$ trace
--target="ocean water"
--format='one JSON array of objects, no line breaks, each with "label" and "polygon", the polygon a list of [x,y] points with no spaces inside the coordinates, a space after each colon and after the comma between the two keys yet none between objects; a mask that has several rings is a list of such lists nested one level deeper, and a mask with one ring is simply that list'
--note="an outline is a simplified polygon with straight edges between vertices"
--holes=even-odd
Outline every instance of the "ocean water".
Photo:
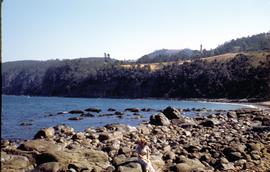
[{"label": "ocean water", "polygon": [[[132,112],[125,112],[123,118],[119,118],[116,116],[109,116],[97,117],[98,113],[91,113],[97,116],[90,118],[86,117],[78,121],[72,121],[67,119],[71,117],[78,117],[80,114],[64,114],[60,115],[56,113],[60,112],[74,110],[83,110],[87,108],[94,107],[102,109],[102,111],[98,114],[104,114],[115,113],[113,112],[107,112],[108,108],[113,108],[119,111],[123,112],[126,108],[130,108],[134,107],[139,108],[151,108],[156,110],[160,110],[170,106],[180,108],[205,108],[213,110],[231,110],[241,108],[248,105],[236,104],[220,103],[196,101],[163,100],[147,99],[117,99],[95,98],[74,98],[52,97],[40,97],[18,96],[12,96],[2,95],[2,105],[1,112],[2,116],[1,127],[1,131],[2,139],[31,139],[40,128],[49,127],[59,124],[66,124],[72,127],[77,131],[82,131],[89,127],[97,127],[112,123],[121,123],[135,126],[142,122],[142,121],[149,120],[150,115],[157,113],[157,111],[143,112],[138,112],[144,116],[140,119],[136,119]],[[22,121],[33,124],[29,126],[21,126]],[[192,116],[194,113],[186,113],[187,116]]]}]

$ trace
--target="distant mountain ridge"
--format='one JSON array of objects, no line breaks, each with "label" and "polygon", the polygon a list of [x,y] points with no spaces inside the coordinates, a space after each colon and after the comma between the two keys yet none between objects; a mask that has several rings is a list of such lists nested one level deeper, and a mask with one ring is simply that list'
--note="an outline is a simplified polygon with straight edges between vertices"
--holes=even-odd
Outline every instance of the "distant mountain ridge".
[{"label": "distant mountain ridge", "polygon": [[192,50],[187,48],[185,49],[173,50],[167,49],[155,50],[154,52],[147,54],[143,56],[137,60],[137,63],[147,63],[166,62],[173,61],[190,59],[207,57],[217,55],[228,53],[236,52],[253,51],[270,51],[270,32],[265,32],[267,33],[263,33],[241,38],[231,40],[211,50],[207,50],[203,49],[202,52],[201,52],[197,50]]}]

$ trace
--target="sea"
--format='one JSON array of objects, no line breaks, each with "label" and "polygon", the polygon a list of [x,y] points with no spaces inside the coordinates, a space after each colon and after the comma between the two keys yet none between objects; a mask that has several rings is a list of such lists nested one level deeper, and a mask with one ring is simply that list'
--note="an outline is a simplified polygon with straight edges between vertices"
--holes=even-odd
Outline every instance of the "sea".
[{"label": "sea", "polygon": [[[150,99],[120,99],[98,98],[76,98],[54,97],[41,97],[19,96],[2,95],[1,122],[1,139],[6,139],[21,140],[32,139],[37,131],[42,128],[55,126],[59,124],[65,124],[71,126],[77,131],[83,131],[87,128],[92,127],[92,128],[105,126],[107,124],[119,123],[135,126],[142,122],[148,121],[150,116],[167,107],[170,106],[183,109],[197,109],[206,108],[214,111],[239,109],[245,107],[251,107],[252,105],[228,103],[211,102],[201,101],[172,100]],[[80,121],[67,120],[72,117],[79,117],[79,114],[59,114],[59,112],[67,112],[73,110],[82,110],[93,107],[101,109],[102,111],[98,113],[92,113],[95,117],[85,117]],[[148,108],[153,109],[147,112],[139,112],[140,117],[132,112],[125,111],[126,108]],[[109,115],[115,112],[108,111],[109,108],[114,108],[116,111],[125,112],[121,119],[115,115]],[[184,112],[184,115],[192,117],[199,114],[192,111]],[[22,125],[22,123],[28,124],[30,125]]]}]

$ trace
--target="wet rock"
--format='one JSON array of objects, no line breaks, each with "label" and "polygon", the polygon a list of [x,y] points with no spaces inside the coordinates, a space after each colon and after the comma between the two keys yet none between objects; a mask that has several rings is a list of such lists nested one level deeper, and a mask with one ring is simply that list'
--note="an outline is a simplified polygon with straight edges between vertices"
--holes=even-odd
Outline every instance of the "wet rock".
[{"label": "wet rock", "polygon": [[82,120],[84,118],[80,117],[72,117],[68,118],[68,120],[79,121],[77,120]]},{"label": "wet rock", "polygon": [[83,114],[85,112],[81,110],[72,110],[68,112],[71,114]]},{"label": "wet rock", "polygon": [[85,113],[87,114],[81,114],[80,117],[94,117],[96,116],[90,113]]},{"label": "wet rock", "polygon": [[90,112],[94,112],[98,113],[102,111],[101,109],[97,108],[88,108],[83,111]]},{"label": "wet rock", "polygon": [[19,124],[22,126],[29,126],[34,125],[32,123],[28,122],[23,122]]},{"label": "wet rock", "polygon": [[66,114],[70,113],[67,111],[63,111],[61,112],[56,113],[59,115]]},{"label": "wet rock", "polygon": [[146,112],[155,111],[155,109],[149,108],[142,108],[141,111]]},{"label": "wet rock", "polygon": [[155,125],[160,125],[164,126],[166,125],[170,125],[170,121],[169,120],[163,113],[158,113],[160,114],[152,115],[150,117],[150,124]]},{"label": "wet rock", "polygon": [[126,108],[125,111],[136,112],[140,112],[140,109],[138,108]]},{"label": "wet rock", "polygon": [[112,108],[110,108],[106,111],[116,111],[116,109]]},{"label": "wet rock", "polygon": [[117,111],[113,114],[121,116],[125,114],[122,112]]},{"label": "wet rock", "polygon": [[169,106],[168,108],[167,106],[167,108],[163,110],[163,114],[169,119],[179,119],[181,117],[181,113],[178,109],[174,108],[173,108]]},{"label": "wet rock", "polygon": [[109,114],[101,114],[97,116],[99,117],[105,117],[114,116],[116,114],[107,113]]},{"label": "wet rock", "polygon": [[35,134],[34,139],[45,138],[53,138],[55,133],[55,132],[54,128],[50,127],[51,128],[44,128],[39,131]]}]

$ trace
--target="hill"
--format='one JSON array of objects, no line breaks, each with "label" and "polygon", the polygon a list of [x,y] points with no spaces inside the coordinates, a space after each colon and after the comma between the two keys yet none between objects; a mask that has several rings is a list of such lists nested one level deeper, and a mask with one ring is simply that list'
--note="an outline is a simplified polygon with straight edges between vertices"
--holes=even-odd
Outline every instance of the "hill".
[{"label": "hill", "polygon": [[268,33],[263,33],[247,37],[240,38],[229,41],[211,50],[205,50],[205,49],[201,52],[197,50],[186,49],[180,50],[169,50],[167,49],[157,50],[152,53],[145,55],[137,60],[137,63],[149,63],[166,62],[184,60],[192,59],[201,58],[212,56],[229,53],[236,53],[254,51],[270,51],[270,32],[266,32]]},{"label": "hill", "polygon": [[[5,64],[2,75],[2,81],[3,85],[2,90],[3,94],[30,95],[57,96],[82,97],[98,97],[131,98],[144,98],[148,97],[165,98],[221,98],[240,99],[244,98],[269,99],[270,95],[270,52],[249,52],[247,53],[230,53],[206,58],[187,61],[159,63],[160,67],[155,67],[154,70],[147,66],[152,64],[145,64],[145,66],[135,65],[126,66],[117,61],[108,59],[90,60],[83,59],[59,61],[46,69],[35,66],[18,68],[14,71],[10,67],[8,71]],[[45,64],[50,62],[40,62]]]}]

